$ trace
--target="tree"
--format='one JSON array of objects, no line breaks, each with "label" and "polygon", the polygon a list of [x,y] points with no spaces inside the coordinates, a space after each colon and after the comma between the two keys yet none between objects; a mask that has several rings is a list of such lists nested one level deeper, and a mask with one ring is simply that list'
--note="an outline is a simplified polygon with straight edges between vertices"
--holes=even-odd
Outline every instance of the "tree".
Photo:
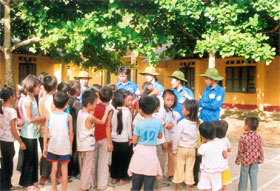
[{"label": "tree", "polygon": [[[147,0],[145,1],[138,1],[130,4],[128,9],[132,17],[132,25],[140,30],[134,34],[137,38],[131,37],[136,49],[140,52],[145,52],[150,54],[152,63],[156,63],[156,54],[148,50],[153,50],[157,47],[167,43],[172,44],[165,53],[173,57],[178,58],[195,57],[199,54],[201,56],[208,54],[211,62],[216,56],[223,57],[238,56],[257,61],[265,61],[270,62],[278,51],[279,38],[280,2],[276,0],[268,1],[256,0],[258,1],[228,0],[217,0],[213,1],[205,0]],[[209,67],[214,67],[214,63],[209,63]]]},{"label": "tree", "polygon": [[66,62],[73,62],[85,68],[92,66],[99,68],[113,69],[121,64],[121,57],[126,53],[128,45],[125,36],[127,33],[125,32],[126,26],[121,25],[122,19],[122,12],[117,9],[117,5],[108,1],[98,1],[54,0],[44,1],[38,0],[30,1],[0,0],[0,2],[3,6],[4,13],[3,18],[4,27],[0,28],[0,34],[3,39],[3,44],[0,49],[4,53],[6,68],[6,74],[5,76],[8,86],[15,87],[15,84],[12,69],[12,53],[17,49],[23,46],[27,46],[31,52],[38,54],[45,54],[57,59],[62,59]]}]

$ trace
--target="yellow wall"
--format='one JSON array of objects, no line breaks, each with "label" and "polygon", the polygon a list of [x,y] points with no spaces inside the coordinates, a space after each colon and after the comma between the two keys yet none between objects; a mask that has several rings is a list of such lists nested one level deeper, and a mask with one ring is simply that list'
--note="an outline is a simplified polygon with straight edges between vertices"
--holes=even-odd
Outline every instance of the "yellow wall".
[{"label": "yellow wall", "polygon": [[[19,60],[19,57],[29,57],[36,58],[36,61],[31,61],[31,63],[33,63],[37,65],[37,75],[36,73],[37,77],[39,73],[44,72],[50,73],[53,74],[54,72],[54,65],[57,64],[62,64],[54,61],[49,58],[50,57],[44,56],[27,55],[19,54],[14,54],[12,58],[12,62],[13,66],[14,77],[16,84],[18,84],[19,76],[19,63],[23,63],[26,61],[22,60]],[[1,55],[0,56],[0,79],[2,82],[0,85],[1,89],[3,86],[6,82],[4,78],[5,72],[5,65],[4,58],[3,54]]]}]

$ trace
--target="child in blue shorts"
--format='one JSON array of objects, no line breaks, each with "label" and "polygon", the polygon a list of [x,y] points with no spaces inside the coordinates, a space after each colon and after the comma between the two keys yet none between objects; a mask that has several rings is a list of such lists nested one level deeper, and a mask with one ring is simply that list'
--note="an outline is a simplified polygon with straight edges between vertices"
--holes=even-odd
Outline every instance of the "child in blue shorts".
[{"label": "child in blue shorts", "polygon": [[[66,93],[61,91],[57,91],[53,96],[53,102],[55,107],[49,115],[48,119],[46,122],[47,127],[44,132],[44,150],[43,155],[47,160],[52,162],[51,179],[52,186],[52,190],[57,190],[56,183],[56,176],[58,164],[59,161],[61,163],[62,179],[62,191],[66,191],[68,179],[68,163],[70,162],[70,158],[72,149],[73,135],[72,120],[72,116],[63,111],[68,107],[68,102],[69,98]],[[47,147],[47,140],[49,136],[49,141]]]}]

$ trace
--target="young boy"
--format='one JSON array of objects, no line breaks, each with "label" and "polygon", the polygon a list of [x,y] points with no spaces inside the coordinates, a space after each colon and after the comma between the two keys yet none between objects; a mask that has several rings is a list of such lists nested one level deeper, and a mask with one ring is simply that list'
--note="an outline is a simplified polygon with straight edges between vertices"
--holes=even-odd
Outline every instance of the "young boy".
[{"label": "young boy", "polygon": [[251,191],[256,191],[257,189],[257,179],[258,167],[259,163],[263,163],[264,159],[263,149],[262,148],[261,143],[262,145],[262,140],[260,136],[256,132],[257,129],[259,124],[259,119],[256,117],[248,117],[245,121],[244,129],[245,131],[241,137],[239,143],[238,151],[235,163],[238,165],[241,164],[241,171],[239,183],[238,188],[239,191],[247,191],[248,177],[249,175],[250,179],[251,186]]},{"label": "young boy", "polygon": [[157,98],[153,96],[143,96],[139,101],[139,112],[144,118],[144,119],[136,123],[133,135],[133,143],[138,145],[134,148],[134,152],[130,163],[128,172],[131,177],[132,174],[132,191],[137,191],[141,190],[142,185],[144,184],[144,190],[153,190],[155,178],[157,176],[162,177],[162,172],[159,161],[157,155],[157,138],[161,139],[163,135],[163,128],[162,123],[159,119],[153,118],[153,114],[158,106]]},{"label": "young boy", "polygon": [[110,107],[106,107],[105,113],[101,121],[89,113],[94,111],[96,107],[97,100],[97,96],[94,92],[90,90],[86,90],[83,94],[82,99],[83,109],[79,111],[77,119],[77,149],[79,157],[80,169],[81,173],[80,182],[80,191],[87,190],[93,187],[95,168],[96,153],[95,148],[94,128],[94,124],[105,124],[108,114]]},{"label": "young boy", "polygon": [[[70,157],[72,153],[73,132],[72,121],[72,116],[64,111],[68,106],[68,96],[63,91],[57,91],[53,96],[54,110],[49,114],[49,118],[46,121],[46,127],[44,133],[44,150],[43,155],[47,160],[52,162],[51,178],[52,188],[53,191],[57,191],[56,180],[56,176],[58,164],[59,161],[61,163],[62,179],[62,191],[66,191],[67,187],[68,177],[68,164],[70,161]],[[48,137],[50,137],[49,141],[47,147],[47,141]]]},{"label": "young boy", "polygon": [[74,80],[70,80],[68,83],[70,90],[70,97],[68,103],[73,122],[73,131],[74,135],[73,142],[72,151],[71,160],[68,166],[68,175],[71,176],[78,178],[80,177],[79,165],[78,161],[78,157],[76,141],[76,135],[77,119],[78,113],[82,108],[82,104],[78,98],[76,98],[80,95],[81,89],[80,84],[78,81]]},{"label": "young boy", "polygon": [[[51,106],[53,102],[53,94],[55,93],[57,85],[57,79],[54,75],[48,74],[50,75],[46,75],[43,80],[43,85],[46,93],[44,95],[39,101],[39,112],[41,117],[43,117],[48,118],[51,111]],[[45,157],[42,156],[40,161],[40,174],[41,178],[40,180],[40,184],[43,185],[48,181],[51,171],[51,162],[47,161]],[[43,148],[43,135],[42,133],[42,137],[39,138],[40,142],[41,148]],[[42,131],[43,133],[45,128],[46,128],[44,124],[42,127]]]},{"label": "young boy", "polygon": [[[94,135],[95,135],[96,145],[95,144],[97,158],[96,163],[97,168],[96,169],[96,175],[95,182],[97,185],[97,189],[100,190],[104,190],[108,191],[113,189],[109,187],[107,187],[109,176],[109,167],[110,155],[113,150],[113,146],[111,134],[111,126],[107,121],[105,125],[96,124],[95,126],[95,130]],[[94,112],[94,116],[98,119],[102,119],[105,114],[106,108],[107,107],[109,106],[111,98],[113,93],[111,88],[105,86],[101,88],[99,92],[99,96],[101,103],[96,105],[95,111]],[[108,114],[112,116],[112,113]]]}]

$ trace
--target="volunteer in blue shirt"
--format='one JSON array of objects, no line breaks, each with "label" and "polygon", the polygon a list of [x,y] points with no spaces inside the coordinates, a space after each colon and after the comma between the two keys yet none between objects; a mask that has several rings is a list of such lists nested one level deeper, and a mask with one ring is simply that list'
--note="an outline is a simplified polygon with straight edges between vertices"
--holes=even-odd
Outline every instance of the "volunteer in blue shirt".
[{"label": "volunteer in blue shirt", "polygon": [[174,71],[171,76],[167,76],[172,78],[171,83],[173,89],[172,90],[175,94],[177,97],[177,102],[175,108],[174,106],[174,110],[178,112],[181,116],[180,120],[184,118],[182,114],[182,104],[183,104],[185,100],[190,99],[188,100],[194,99],[194,96],[192,90],[186,87],[185,84],[185,83],[189,82],[185,79],[185,76],[183,72],[179,71]]},{"label": "volunteer in blue shirt", "polygon": [[201,76],[205,77],[205,82],[207,86],[205,89],[199,102],[201,109],[202,107],[199,118],[203,120],[205,122],[209,122],[215,120],[219,120],[220,114],[220,110],[225,98],[225,94],[224,89],[217,83],[225,78],[219,76],[217,69],[213,68],[208,68],[205,73],[200,75]]},{"label": "volunteer in blue shirt", "polygon": [[155,67],[151,66],[147,66],[149,67],[146,67],[144,72],[140,72],[141,75],[145,75],[146,81],[148,82],[150,82],[154,85],[148,89],[152,90],[153,91],[149,94],[150,96],[155,95],[162,95],[164,91],[164,87],[159,83],[157,78],[156,76],[160,74],[158,72],[157,74]]},{"label": "volunteer in blue shirt", "polygon": [[120,82],[119,81],[116,85],[116,89],[124,89],[131,92],[134,98],[135,98],[135,95],[138,89],[138,86],[134,83],[128,80],[128,76],[130,72],[130,69],[126,66],[122,66],[120,67],[119,67],[118,71],[118,75]]},{"label": "volunteer in blue shirt", "polygon": [[88,82],[92,77],[89,76],[88,72],[84,71],[80,71],[78,76],[73,78],[80,82],[81,87],[81,91],[80,96],[76,97],[81,101],[82,101],[82,95],[84,91],[90,89],[89,85],[88,87]]}]

